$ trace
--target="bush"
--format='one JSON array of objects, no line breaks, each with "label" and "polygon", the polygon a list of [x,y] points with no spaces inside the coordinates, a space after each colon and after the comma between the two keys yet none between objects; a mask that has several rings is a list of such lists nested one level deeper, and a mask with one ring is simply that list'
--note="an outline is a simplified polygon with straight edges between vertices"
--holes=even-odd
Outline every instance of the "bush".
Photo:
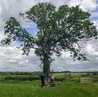
[{"label": "bush", "polygon": [[22,81],[29,80],[30,81],[35,80],[39,80],[40,78],[36,76],[19,76],[21,75],[17,76],[13,75],[15,76],[8,76],[3,79],[6,80],[17,80]]}]

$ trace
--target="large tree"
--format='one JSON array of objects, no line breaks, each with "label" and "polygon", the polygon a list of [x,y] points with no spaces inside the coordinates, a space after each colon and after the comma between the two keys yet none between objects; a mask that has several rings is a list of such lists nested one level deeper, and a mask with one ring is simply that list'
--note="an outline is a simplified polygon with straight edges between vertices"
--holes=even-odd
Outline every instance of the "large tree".
[{"label": "large tree", "polygon": [[83,12],[82,9],[79,8],[79,6],[73,7],[71,7],[71,8],[66,5],[61,5],[60,7],[56,8],[53,4],[49,3],[38,3],[38,4],[34,6],[24,13],[20,13],[20,16],[24,18],[24,20],[28,22],[32,22],[36,24],[37,26],[37,32],[35,37],[24,29],[22,27],[18,21],[13,17],[9,17],[11,18],[6,22],[5,28],[5,32],[6,38],[2,40],[2,44],[9,44],[14,41],[19,41],[23,51],[23,54],[29,54],[31,48],[35,49],[35,54],[40,57],[40,59],[43,64],[43,71],[45,74],[49,74],[50,70],[50,65],[52,61],[53,61],[52,56],[54,53],[58,56],[60,56],[62,50],[71,52],[71,56],[75,59],[82,60],[86,60],[86,58],[83,53],[82,55],[80,52],[80,48],[79,41],[83,40],[87,40],[93,38],[93,37],[96,38],[98,33],[97,32],[96,27],[91,23],[89,19],[90,15],[88,12]]}]

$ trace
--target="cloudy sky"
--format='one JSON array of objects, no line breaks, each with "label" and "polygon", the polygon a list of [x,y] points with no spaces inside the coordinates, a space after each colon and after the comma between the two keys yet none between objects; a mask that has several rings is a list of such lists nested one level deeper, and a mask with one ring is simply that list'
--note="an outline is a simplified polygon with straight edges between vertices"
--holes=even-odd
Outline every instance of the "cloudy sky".
[{"label": "cloudy sky", "polygon": [[[19,17],[19,13],[27,10],[33,6],[34,5],[40,2],[50,2],[57,6],[59,6],[63,4],[67,4],[71,7],[72,6],[80,5],[80,7],[84,10],[82,11],[87,11],[91,13],[91,17],[90,18],[91,22],[95,22],[94,23],[97,27],[98,30],[98,0],[0,0],[0,41],[4,36],[4,26],[5,22],[9,19],[9,17],[13,16],[19,20],[20,22],[21,20]],[[34,50],[32,49],[30,54],[29,56],[21,55],[22,53],[22,51],[16,48],[15,41],[12,46],[0,46],[0,71],[36,71],[41,70],[40,66],[40,61],[38,57],[34,54]],[[55,56],[52,56],[56,59],[55,60],[51,65],[51,70],[62,71],[62,70],[65,71],[98,71],[98,40],[91,40],[83,46],[83,48],[82,52],[86,54],[89,59],[89,61],[84,61],[86,62],[80,61],[73,61],[73,59],[69,56],[69,52],[62,52],[62,56],[59,58]],[[27,25],[27,23],[23,22],[23,27],[27,29],[30,33],[36,34],[36,25],[33,24]]]}]

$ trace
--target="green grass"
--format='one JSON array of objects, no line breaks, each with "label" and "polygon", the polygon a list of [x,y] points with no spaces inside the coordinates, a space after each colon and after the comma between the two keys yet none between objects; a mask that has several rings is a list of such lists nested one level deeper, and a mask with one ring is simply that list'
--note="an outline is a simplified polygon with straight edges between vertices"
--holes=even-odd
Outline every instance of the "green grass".
[{"label": "green grass", "polygon": [[84,84],[69,82],[56,82],[56,87],[52,88],[51,87],[47,87],[41,88],[42,87],[37,87],[38,84],[40,84],[40,81],[31,81],[33,82],[27,81],[21,81],[23,82],[15,81],[17,82],[13,81],[3,81],[5,82],[0,82],[0,97],[98,97],[98,84],[92,83],[94,84]]},{"label": "green grass", "polygon": [[[60,79],[64,78],[63,82],[62,80],[61,80],[54,82],[56,83],[56,87],[46,87],[42,88],[39,86],[37,85],[40,85],[40,80],[35,80],[31,81],[27,80],[28,81],[11,80],[5,80],[5,78],[9,76],[9,75],[13,77],[14,76],[24,77],[25,76],[34,76],[32,77],[37,76],[39,79],[39,75],[37,74],[26,74],[26,75],[19,73],[18,75],[14,74],[10,75],[12,74],[7,73],[3,74],[4,73],[0,74],[0,97],[98,97],[98,84],[96,80],[96,83],[87,84],[79,83],[79,78],[81,78],[81,75],[85,75],[88,73],[54,73],[55,78]],[[98,78],[96,78],[97,80],[98,80]],[[68,75],[70,74],[71,76]]]}]

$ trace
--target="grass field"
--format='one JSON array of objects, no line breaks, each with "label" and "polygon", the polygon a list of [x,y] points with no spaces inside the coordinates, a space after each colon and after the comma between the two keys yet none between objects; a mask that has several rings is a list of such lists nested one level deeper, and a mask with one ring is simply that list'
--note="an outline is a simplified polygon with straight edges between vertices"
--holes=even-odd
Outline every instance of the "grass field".
[{"label": "grass field", "polygon": [[22,82],[16,82],[8,81],[6,82],[1,82],[0,85],[0,97],[98,97],[98,84],[92,83],[94,84],[84,84],[69,82],[56,82],[56,87],[52,88],[53,87],[48,87],[40,88],[42,87],[37,87],[37,84],[41,83],[39,81],[35,81],[29,82],[30,81]]},{"label": "grass field", "polygon": [[[15,80],[4,80],[3,78],[10,75],[6,74],[8,75],[4,74],[1,74],[0,77],[0,97],[98,97],[98,85],[97,81],[96,83],[81,83],[76,80],[77,79],[83,75],[87,73],[71,73],[71,77],[66,76],[66,74],[62,73],[56,73],[54,74],[56,78],[60,78],[67,77],[69,78],[66,80],[64,78],[63,82],[62,80],[58,81],[55,81],[56,85],[56,87],[46,87],[42,88],[39,86],[37,85],[40,85],[40,80],[36,80],[28,81],[30,80],[25,81]],[[69,75],[68,73],[67,75]],[[20,74],[19,76],[21,76]]]}]

